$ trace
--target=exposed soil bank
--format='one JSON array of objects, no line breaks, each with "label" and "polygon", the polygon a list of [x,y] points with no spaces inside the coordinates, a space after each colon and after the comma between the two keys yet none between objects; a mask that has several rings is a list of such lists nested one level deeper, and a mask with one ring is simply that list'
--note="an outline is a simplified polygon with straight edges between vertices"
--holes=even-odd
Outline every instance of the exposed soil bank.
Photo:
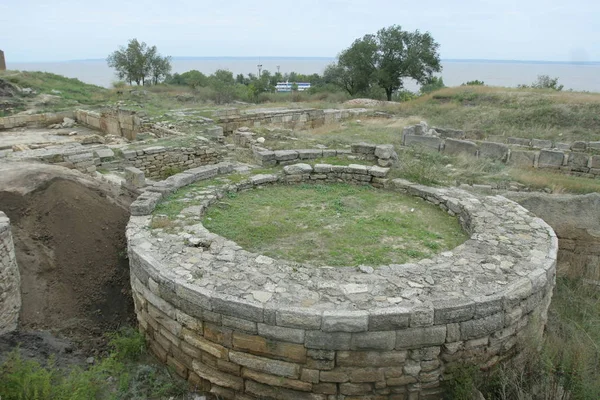
[{"label": "exposed soil bank", "polygon": [[48,330],[54,334],[68,337],[86,352],[102,348],[105,341],[102,335],[125,324],[134,324],[133,306],[130,291],[128,262],[126,258],[125,228],[128,220],[128,213],[108,200],[105,194],[70,180],[54,179],[25,195],[12,192],[0,192],[0,208],[10,217],[17,260],[21,274],[23,306],[20,319],[20,331]]}]

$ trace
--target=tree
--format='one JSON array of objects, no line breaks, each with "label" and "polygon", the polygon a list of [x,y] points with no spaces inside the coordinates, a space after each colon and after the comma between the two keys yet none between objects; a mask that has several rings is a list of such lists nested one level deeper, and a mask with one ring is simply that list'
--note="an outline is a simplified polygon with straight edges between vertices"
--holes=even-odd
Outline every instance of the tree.
[{"label": "tree", "polygon": [[158,52],[156,46],[149,47],[145,42],[140,42],[136,39],[131,39],[126,47],[121,46],[120,49],[110,54],[107,58],[108,66],[116,69],[118,77],[127,81],[130,85],[134,82],[138,85],[144,85],[148,77],[155,84],[165,78],[171,69],[171,57],[162,57]]},{"label": "tree", "polygon": [[433,76],[429,79],[421,86],[420,91],[423,94],[427,94],[443,88],[446,87],[443,81],[442,77],[439,77]]},{"label": "tree", "polygon": [[434,72],[441,72],[441,66],[438,51],[439,46],[428,32],[422,33],[417,30],[413,32],[403,31],[400,26],[395,25],[379,30],[376,35],[369,34],[357,40],[348,48],[340,53],[337,64],[326,70],[326,78],[331,79],[351,94],[366,93],[374,84],[385,90],[387,99],[391,100],[393,93],[403,88],[403,79],[412,78],[422,85],[432,78]]},{"label": "tree", "polygon": [[554,78],[550,78],[550,76],[546,75],[538,75],[537,79],[531,86],[532,88],[541,89],[550,89],[560,91],[564,88],[564,85],[558,85],[558,77]]}]

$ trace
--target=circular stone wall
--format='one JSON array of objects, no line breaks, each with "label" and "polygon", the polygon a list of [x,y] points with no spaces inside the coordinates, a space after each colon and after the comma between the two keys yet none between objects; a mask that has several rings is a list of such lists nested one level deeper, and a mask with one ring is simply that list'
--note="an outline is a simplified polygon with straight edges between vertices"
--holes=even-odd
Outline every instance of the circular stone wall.
[{"label": "circular stone wall", "polygon": [[[367,399],[442,398],[441,382],[449,364],[468,361],[486,368],[517,353],[522,338],[541,337],[555,279],[557,238],[549,226],[517,204],[500,196],[476,196],[458,189],[433,189],[401,180],[388,180],[371,175],[357,179],[347,167],[287,168],[285,175],[256,175],[240,183],[202,189],[178,215],[186,222],[179,233],[167,233],[168,229],[153,229],[151,212],[160,199],[182,186],[232,169],[224,165],[196,168],[157,184],[134,202],[127,232],[134,300],[141,331],[145,332],[153,352],[191,382],[226,399]],[[421,197],[456,216],[471,239],[454,249],[413,264],[353,268],[307,266],[250,253],[233,242],[207,231],[199,221],[202,211],[227,193],[274,182],[297,182],[306,180],[341,180],[366,182]]]}]

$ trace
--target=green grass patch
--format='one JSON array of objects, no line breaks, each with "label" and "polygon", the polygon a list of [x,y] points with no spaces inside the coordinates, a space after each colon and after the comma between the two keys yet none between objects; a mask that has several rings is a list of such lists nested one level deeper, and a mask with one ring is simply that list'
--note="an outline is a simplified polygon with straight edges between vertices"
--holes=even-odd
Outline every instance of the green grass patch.
[{"label": "green grass patch", "polygon": [[[100,104],[106,101],[110,93],[110,91],[102,87],[85,83],[77,79],[64,77],[60,75],[44,72],[33,72],[23,71],[21,72],[9,71],[0,74],[0,78],[4,79],[23,88],[31,88],[35,90],[39,93],[52,94],[59,96],[65,102],[65,106],[69,105],[67,101],[72,101],[80,104],[93,105]],[[53,90],[61,92],[60,93],[52,92]]]},{"label": "green grass patch", "polygon": [[341,184],[305,184],[289,186],[269,186],[244,192],[225,199],[208,209],[203,221],[206,227],[212,231],[233,240],[248,250],[293,261],[335,266],[351,266],[366,264],[374,266],[391,263],[402,263],[431,256],[435,253],[453,248],[467,239],[456,219],[421,199],[375,189],[369,186]]},{"label": "green grass patch", "polygon": [[187,392],[187,384],[163,366],[154,365],[147,351],[143,336],[136,330],[129,328],[109,335],[110,354],[88,369],[73,367],[66,370],[57,368],[52,357],[43,365],[36,361],[23,359],[17,349],[10,353],[7,358],[0,366],[0,397],[4,400],[90,400],[94,399],[103,400],[150,399],[175,398]]}]

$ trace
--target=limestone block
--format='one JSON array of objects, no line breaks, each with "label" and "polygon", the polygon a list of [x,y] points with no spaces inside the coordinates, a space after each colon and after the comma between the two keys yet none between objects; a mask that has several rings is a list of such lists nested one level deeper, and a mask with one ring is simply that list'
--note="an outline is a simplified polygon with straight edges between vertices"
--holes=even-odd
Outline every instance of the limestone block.
[{"label": "limestone block", "polygon": [[525,146],[529,147],[531,143],[531,141],[530,139],[522,138],[508,137],[507,139],[507,143],[521,146]]},{"label": "limestone block", "polygon": [[298,364],[266,358],[245,353],[236,351],[229,351],[229,357],[230,361],[237,364],[257,371],[264,372],[269,374],[291,378],[299,378],[300,374],[300,368]]},{"label": "limestone block", "polygon": [[600,155],[594,155],[592,156],[591,157],[591,168],[596,168],[596,169],[600,168]]},{"label": "limestone block", "polygon": [[555,143],[555,148],[558,150],[570,150],[571,148],[571,144],[569,143],[565,143],[557,142],[559,143]]},{"label": "limestone block", "polygon": [[276,182],[278,180],[278,176],[277,175],[269,174],[258,174],[250,177],[250,181],[255,185],[259,185],[272,182]]},{"label": "limestone block", "polygon": [[166,150],[166,148],[162,146],[152,146],[154,147],[150,147],[143,149],[143,150],[145,154],[153,154],[164,153]]},{"label": "limestone block", "polygon": [[568,164],[572,169],[578,171],[587,171],[588,167],[588,163],[590,158],[589,154],[577,152],[573,152],[569,154]]},{"label": "limestone block", "polygon": [[588,143],[588,148],[591,149],[596,150],[600,150],[600,141],[593,141]]},{"label": "limestone block", "polygon": [[455,155],[460,154],[477,155],[477,146],[474,142],[463,140],[450,139],[446,139],[444,147],[444,152],[448,154]]},{"label": "limestone block", "polygon": [[563,162],[565,155],[563,152],[551,150],[541,150],[539,154],[538,163],[539,168],[560,168],[563,164]]},{"label": "limestone block", "polygon": [[351,145],[351,149],[352,153],[370,155],[374,155],[376,149],[376,145],[362,142],[361,143],[353,144]]},{"label": "limestone block", "polygon": [[326,332],[357,332],[366,331],[368,328],[368,313],[365,311],[362,312],[358,311],[343,312],[345,311],[326,311],[323,313],[322,330]]},{"label": "limestone block", "polygon": [[509,163],[521,167],[533,167],[537,153],[532,151],[520,150],[516,150],[512,149],[510,153]]},{"label": "limestone block", "polygon": [[305,337],[305,330],[301,329],[290,328],[270,325],[262,324],[258,323],[258,332],[260,335],[271,339],[300,344],[304,343]]},{"label": "limestone block", "polygon": [[299,164],[288,165],[283,168],[285,174],[290,175],[307,174],[312,172],[313,170],[312,166],[308,164],[302,163],[297,163]]},{"label": "limestone block", "polygon": [[298,158],[298,152],[294,150],[278,150],[274,152],[275,154],[275,159],[278,161],[283,161],[294,160]]},{"label": "limestone block", "polygon": [[552,148],[552,141],[550,140],[536,139],[531,139],[531,147],[542,149],[548,149]]},{"label": "limestone block", "polygon": [[571,146],[571,150],[575,152],[579,152],[584,151],[587,149],[587,143],[583,141],[575,141]]},{"label": "limestone block", "polygon": [[369,331],[391,330],[402,329],[409,326],[410,318],[410,311],[405,308],[388,308],[373,310],[369,313]]},{"label": "limestone block", "polygon": [[419,147],[439,151],[442,141],[439,137],[431,136],[406,135],[404,135],[404,146]]},{"label": "limestone block", "polygon": [[331,172],[331,170],[332,166],[329,164],[315,164],[314,167],[314,172],[317,173],[327,173]]},{"label": "limestone block", "polygon": [[426,346],[439,345],[443,344],[446,340],[446,325],[440,325],[438,326],[422,327],[412,328],[396,331],[396,340],[395,349],[402,349]]},{"label": "limestone block", "polygon": [[111,149],[107,148],[102,148],[104,149],[100,149],[94,150],[94,152],[95,156],[99,158],[103,161],[114,157],[114,153]]},{"label": "limestone block", "polygon": [[352,334],[351,347],[354,350],[393,350],[396,342],[396,335],[394,331],[383,331],[377,332],[363,332]]},{"label": "limestone block", "polygon": [[345,332],[325,332],[317,330],[318,331],[306,331],[305,346],[310,349],[333,350],[349,350],[351,346],[351,333]]},{"label": "limestone block", "polygon": [[323,156],[323,151],[319,149],[304,149],[300,150],[297,150],[298,154],[299,159],[314,159],[319,158]]},{"label": "limestone block", "polygon": [[137,152],[134,150],[123,150],[122,153],[124,158],[129,160],[134,159],[137,157]]},{"label": "limestone block", "polygon": [[368,171],[371,176],[382,178],[386,176],[391,168],[385,168],[377,166],[373,166],[368,168]]},{"label": "limestone block", "polygon": [[125,167],[124,172],[125,178],[127,185],[137,188],[141,188],[146,185],[145,180],[145,176],[144,172],[134,167]]},{"label": "limestone block", "polygon": [[502,161],[504,162],[508,158],[509,148],[507,145],[499,143],[489,142],[481,142],[479,145],[479,156],[485,158]]},{"label": "limestone block", "polygon": [[355,164],[351,164],[347,166],[346,171],[351,174],[366,175],[368,175],[369,171],[369,170],[366,165]]},{"label": "limestone block", "polygon": [[226,373],[214,368],[208,366],[196,360],[193,360],[193,369],[195,373],[202,378],[207,380],[212,383],[216,385],[234,389],[238,391],[243,391],[244,387],[244,382],[243,378]]},{"label": "limestone block", "polygon": [[213,126],[215,127],[210,127],[206,129],[204,133],[208,136],[213,137],[219,137],[223,136],[223,128],[220,126]]},{"label": "limestone block", "polygon": [[377,158],[384,159],[397,159],[398,157],[394,149],[394,146],[390,144],[387,144],[383,145],[377,145],[374,153]]},{"label": "limestone block", "polygon": [[504,324],[504,317],[503,313],[499,313],[479,319],[475,319],[467,321],[461,323],[461,339],[466,340],[483,337],[503,328]]}]

